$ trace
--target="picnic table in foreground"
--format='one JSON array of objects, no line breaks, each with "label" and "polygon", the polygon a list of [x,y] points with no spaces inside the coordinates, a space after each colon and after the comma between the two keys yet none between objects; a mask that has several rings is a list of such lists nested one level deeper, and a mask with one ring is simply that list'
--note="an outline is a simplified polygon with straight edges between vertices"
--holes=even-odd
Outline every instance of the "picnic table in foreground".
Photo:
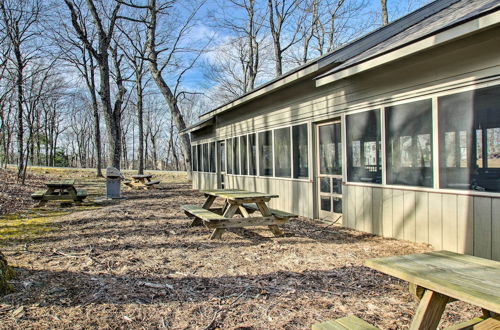
[{"label": "picnic table in foreground", "polygon": [[124,184],[128,186],[131,189],[149,189],[153,188],[161,182],[157,180],[152,181],[152,179],[153,175],[148,174],[144,174],[142,175],[133,175],[131,176],[132,180],[128,181],[124,181]]},{"label": "picnic table in foreground", "polygon": [[74,185],[76,181],[73,179],[68,179],[64,180],[56,180],[50,181],[46,183],[47,189],[37,191],[30,196],[35,200],[39,202],[38,206],[43,206],[49,201],[75,202],[75,204],[80,204],[87,196],[86,190],[80,189],[77,190]]},{"label": "picnic table in foreground", "polygon": [[[443,330],[463,330],[467,329],[484,330],[500,329],[500,262],[485,259],[446,251],[439,251],[426,253],[370,259],[366,261],[366,266],[384,273],[409,282],[409,290],[420,301],[410,327],[411,330],[437,329],[446,305],[454,301],[462,301],[482,308],[483,315]],[[355,316],[352,315],[312,325],[312,330],[377,330],[378,328]]]},{"label": "picnic table in foreground", "polygon": [[[223,233],[229,228],[237,228],[253,226],[267,226],[275,236],[279,236],[283,234],[278,225],[284,224],[291,218],[296,217],[296,215],[286,212],[269,208],[267,204],[272,198],[278,198],[279,196],[275,194],[264,193],[233,189],[202,190],[201,192],[205,194],[206,200],[203,206],[193,205],[184,205],[182,207],[187,215],[194,217],[192,226],[204,225],[209,228],[214,229],[210,239],[220,239]],[[216,198],[220,198],[224,199],[224,207],[221,209],[211,208]],[[261,212],[261,216],[253,216],[252,214],[257,211]],[[241,214],[243,218],[233,218],[237,214]]]},{"label": "picnic table in foreground", "polygon": [[426,253],[371,259],[365,262],[368,267],[409,282],[410,290],[420,301],[413,319],[410,329],[436,329],[440,321],[446,305],[453,301],[459,300],[483,308],[483,315],[464,324],[449,329],[500,329],[500,262],[446,251],[439,251]]}]

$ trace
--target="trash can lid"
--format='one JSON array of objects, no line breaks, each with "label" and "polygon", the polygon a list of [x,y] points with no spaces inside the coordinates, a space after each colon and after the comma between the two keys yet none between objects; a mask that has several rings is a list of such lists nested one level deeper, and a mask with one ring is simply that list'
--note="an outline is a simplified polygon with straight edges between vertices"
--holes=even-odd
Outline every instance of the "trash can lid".
[{"label": "trash can lid", "polygon": [[117,169],[114,167],[107,167],[106,172],[106,177],[110,178],[114,178],[121,177],[121,172]]}]

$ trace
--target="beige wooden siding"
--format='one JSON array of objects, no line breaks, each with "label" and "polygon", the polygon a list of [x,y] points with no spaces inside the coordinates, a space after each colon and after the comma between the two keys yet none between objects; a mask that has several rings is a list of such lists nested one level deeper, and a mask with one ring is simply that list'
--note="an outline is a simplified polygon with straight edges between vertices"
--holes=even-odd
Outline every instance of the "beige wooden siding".
[{"label": "beige wooden siding", "polygon": [[270,207],[294,213],[302,216],[314,218],[313,190],[313,186],[310,182],[304,181],[291,180],[246,176],[226,175],[226,189],[240,189],[277,194],[281,197],[270,200]]},{"label": "beige wooden siding", "polygon": [[217,189],[217,175],[214,173],[197,172],[193,172],[192,180],[192,185],[193,189],[199,190],[204,189]]},{"label": "beige wooden siding", "polygon": [[344,205],[344,213],[347,217],[344,222],[344,226],[358,230],[411,241],[425,243],[432,245],[434,249],[445,249],[450,251],[469,254],[500,261],[500,198],[471,196],[449,193],[415,191],[382,187],[378,188],[353,185],[345,185],[344,190],[346,197]]}]

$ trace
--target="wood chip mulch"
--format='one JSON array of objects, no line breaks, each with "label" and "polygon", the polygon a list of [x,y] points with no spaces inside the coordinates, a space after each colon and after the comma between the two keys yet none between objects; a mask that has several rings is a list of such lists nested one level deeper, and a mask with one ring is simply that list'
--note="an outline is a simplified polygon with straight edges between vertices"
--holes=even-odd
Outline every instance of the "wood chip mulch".
[{"label": "wood chip mulch", "polygon": [[[169,329],[308,329],[314,323],[353,314],[383,329],[403,329],[408,327],[417,303],[408,292],[406,283],[362,266],[367,258],[429,251],[429,246],[375,236],[302,218],[293,220],[284,226],[285,236],[276,238],[265,228],[225,232],[222,240],[209,241],[209,229],[201,227],[192,228],[179,206],[183,204],[202,204],[204,197],[185,184],[168,184],[157,190],[128,192],[120,203],[57,218],[52,225],[54,230],[31,241],[2,241],[1,249],[19,274],[14,282],[15,292],[0,298],[0,329],[80,328]],[[452,303],[447,307],[442,325],[446,326],[481,314],[478,309],[463,303]]]}]

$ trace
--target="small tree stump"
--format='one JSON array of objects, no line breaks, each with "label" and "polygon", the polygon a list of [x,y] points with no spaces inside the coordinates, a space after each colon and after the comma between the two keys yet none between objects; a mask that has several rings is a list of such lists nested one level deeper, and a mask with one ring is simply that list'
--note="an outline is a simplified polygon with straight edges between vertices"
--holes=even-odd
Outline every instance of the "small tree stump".
[{"label": "small tree stump", "polygon": [[9,267],[7,261],[1,251],[0,252],[0,296],[3,295],[7,294],[9,292],[13,290],[12,286],[7,281],[13,278],[15,274],[11,267]]}]

